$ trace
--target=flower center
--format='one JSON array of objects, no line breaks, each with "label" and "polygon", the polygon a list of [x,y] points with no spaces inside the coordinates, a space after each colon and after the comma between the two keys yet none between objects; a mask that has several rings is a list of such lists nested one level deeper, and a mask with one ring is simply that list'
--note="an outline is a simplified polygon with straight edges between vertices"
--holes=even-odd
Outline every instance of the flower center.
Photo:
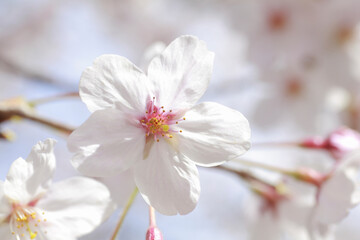
[{"label": "flower center", "polygon": [[[13,207],[13,211],[10,217],[10,228],[12,235],[16,236],[16,239],[28,239],[29,236],[31,240],[32,239],[36,239],[40,232],[36,230],[41,222],[45,222],[48,220],[42,216],[46,213],[44,211],[40,215],[38,210],[32,207],[24,207],[20,205],[14,204]],[[46,232],[43,233],[46,234]]]},{"label": "flower center", "polygon": [[[164,108],[164,106],[158,107],[155,104],[155,97],[153,97],[153,100],[148,102],[146,109],[147,109],[145,114],[143,118],[141,118],[140,123],[145,130],[147,138],[152,135],[157,142],[159,142],[159,139],[163,137],[168,138],[173,138],[173,133],[178,132],[174,130],[171,126],[174,124],[178,124],[179,121],[185,120],[185,118],[180,119],[176,114],[174,114],[172,110],[166,111]],[[182,130],[178,131],[182,133]]]}]

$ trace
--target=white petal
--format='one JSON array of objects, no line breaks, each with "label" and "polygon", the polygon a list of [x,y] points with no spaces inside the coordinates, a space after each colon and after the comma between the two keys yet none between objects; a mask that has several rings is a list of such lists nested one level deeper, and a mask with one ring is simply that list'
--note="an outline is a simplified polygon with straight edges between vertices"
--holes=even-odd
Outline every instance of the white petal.
[{"label": "white petal", "polygon": [[55,140],[51,139],[48,139],[43,142],[39,142],[33,147],[31,152],[26,160],[20,158],[14,161],[9,170],[4,186],[4,192],[7,197],[15,201],[23,203],[27,203],[38,198],[45,193],[52,181],[52,177],[55,169],[56,163],[55,157],[53,151]]},{"label": "white petal", "polygon": [[115,109],[107,109],[94,112],[89,119],[71,134],[68,140],[68,147],[70,151],[75,153],[71,163],[82,173],[91,176],[96,176],[103,177],[118,174],[127,169],[138,160],[142,159],[145,142],[145,133],[143,129],[136,126],[136,122],[128,118],[121,112]]},{"label": "white petal", "polygon": [[149,65],[148,72],[148,78],[152,83],[155,90],[155,95],[167,109],[173,109],[180,110],[192,107],[200,98],[206,90],[212,73],[214,54],[207,50],[205,42],[191,36],[183,36],[176,39],[158,56],[153,59]]},{"label": "white petal", "polygon": [[345,172],[341,171],[335,173],[329,180],[324,183],[322,187],[320,192],[318,204],[316,210],[316,220],[324,224],[330,224],[339,222],[348,215],[349,210],[353,207],[352,197],[356,190],[357,186],[355,180],[349,179]]},{"label": "white petal", "polygon": [[213,166],[218,165],[226,161],[231,160],[245,153],[250,147],[250,128],[247,119],[239,112],[216,103],[208,102],[197,105],[191,109],[185,114],[186,120],[179,122],[178,126],[179,130],[182,130],[182,133],[177,134],[179,147],[179,151],[197,164],[204,166]]},{"label": "white petal", "polygon": [[358,176],[360,165],[360,151],[355,151],[344,158],[329,179],[322,185],[317,206],[315,209],[314,220],[326,225],[340,222],[344,218],[348,215],[350,209],[354,207],[358,202],[359,189],[358,188]]},{"label": "white petal", "polygon": [[[0,225],[8,216],[11,212],[12,209],[10,204],[9,204],[8,200],[5,196],[3,186],[4,188],[4,182],[0,181]],[[0,235],[1,237],[1,233]]]},{"label": "white petal", "polygon": [[128,112],[141,112],[145,111],[146,101],[149,96],[149,93],[147,87],[147,80],[146,76],[143,72],[127,59],[123,57],[115,55],[102,55],[95,60],[92,66],[87,68],[83,73],[80,81],[79,92],[82,100],[91,112],[101,109],[110,108],[116,108]]},{"label": "white petal", "polygon": [[[109,192],[105,185],[92,179],[81,177],[74,177],[61,182],[53,184],[45,196],[38,202],[37,207],[45,212],[47,223],[44,230],[48,232],[49,239],[65,239],[62,234],[78,237],[88,233],[92,231],[106,219],[114,210],[114,205],[111,204]],[[63,236],[61,238],[57,236]]]},{"label": "white petal", "polygon": [[131,170],[126,171],[112,177],[108,177],[100,178],[98,180],[107,186],[111,194],[111,196],[112,200],[116,203],[118,207],[124,207],[127,202],[129,198],[129,197],[136,187],[133,174]]},{"label": "white petal", "polygon": [[181,155],[175,152],[173,148],[163,139],[159,142],[155,143],[150,151],[148,158],[141,161],[136,165],[134,171],[136,184],[138,187],[140,192],[147,203],[152,206],[161,213],[167,215],[173,215],[178,213],[182,214],[186,214],[192,211],[195,207],[199,198],[200,190],[200,186],[197,167],[194,164],[188,161]]},{"label": "white petal", "polygon": [[[272,214],[267,214],[257,218],[257,220],[249,230],[250,235],[249,239],[252,240],[265,240],[263,239],[270,240],[276,240],[281,239],[281,235],[282,227],[280,221],[276,221],[273,216]],[[260,227],[261,225],[261,230],[259,229]]]},{"label": "white petal", "polygon": [[147,47],[142,57],[140,67],[145,71],[147,71],[148,66],[152,59],[162,53],[166,47],[165,43],[161,42],[154,42],[154,43]]},{"label": "white petal", "polygon": [[1,239],[11,240],[13,237],[10,229],[10,225],[7,223],[1,223],[0,226],[0,233]]}]

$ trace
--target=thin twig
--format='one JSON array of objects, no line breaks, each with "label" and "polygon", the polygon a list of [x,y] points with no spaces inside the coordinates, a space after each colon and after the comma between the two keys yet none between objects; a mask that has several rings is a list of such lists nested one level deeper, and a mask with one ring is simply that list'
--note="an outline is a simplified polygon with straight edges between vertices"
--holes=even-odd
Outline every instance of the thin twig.
[{"label": "thin twig", "polygon": [[69,135],[70,134],[74,131],[74,128],[68,126],[64,124],[60,123],[41,117],[34,113],[31,113],[23,111],[19,109],[15,109],[3,110],[0,109],[0,113],[1,119],[2,120],[10,119],[14,117],[18,117],[36,122],[47,126],[53,128],[62,132]]},{"label": "thin twig", "polygon": [[64,98],[73,97],[79,97],[79,93],[77,92],[71,92],[69,93],[61,94],[53,96],[32,100],[28,102],[31,106],[35,106],[51,102],[64,99]]}]

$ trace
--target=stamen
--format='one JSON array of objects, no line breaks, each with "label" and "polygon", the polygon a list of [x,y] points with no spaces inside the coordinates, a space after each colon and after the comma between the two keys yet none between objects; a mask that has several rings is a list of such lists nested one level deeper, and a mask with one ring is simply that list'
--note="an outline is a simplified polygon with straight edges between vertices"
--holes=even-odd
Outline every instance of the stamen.
[{"label": "stamen", "polygon": [[140,125],[145,129],[145,136],[148,137],[151,135],[153,135],[155,141],[158,142],[160,141],[160,137],[165,137],[170,139],[174,136],[168,133],[178,132],[171,129],[171,125],[176,123],[177,124],[181,121],[186,119],[184,118],[177,118],[176,115],[172,113],[172,110],[166,111],[165,106],[157,107],[155,104],[155,97],[153,97],[153,101],[149,101],[147,104],[145,113],[143,117],[139,121]]},{"label": "stamen", "polygon": [[[38,227],[42,220],[42,219],[38,217],[46,214],[42,211],[42,215],[38,214],[37,213],[31,206],[26,206],[24,207],[18,204],[14,204],[13,207],[13,212],[10,221],[10,228],[11,232],[16,238],[18,240],[23,239],[20,237],[24,237],[27,236],[27,239],[37,239],[35,238],[40,237],[42,236],[38,236],[38,231],[34,231],[33,232],[34,228]],[[43,221],[45,222],[46,220],[45,218]]]}]

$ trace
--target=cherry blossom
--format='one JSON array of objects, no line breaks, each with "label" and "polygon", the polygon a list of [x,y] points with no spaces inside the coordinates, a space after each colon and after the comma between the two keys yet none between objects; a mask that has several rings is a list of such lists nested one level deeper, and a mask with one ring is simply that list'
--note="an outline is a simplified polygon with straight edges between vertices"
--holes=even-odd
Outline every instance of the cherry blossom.
[{"label": "cherry blossom", "polygon": [[0,234],[2,239],[13,239],[20,240],[39,239],[64,240],[62,239],[74,240],[81,236],[94,230],[111,212],[113,208],[110,202],[109,192],[104,185],[94,180],[82,177],[74,177],[55,184],[51,185],[53,175],[55,168],[55,157],[53,153],[53,148],[55,141],[50,138],[42,142],[37,143],[34,147],[26,160],[19,158],[12,163],[5,182],[0,181]]},{"label": "cherry blossom", "polygon": [[305,140],[300,144],[302,147],[309,148],[322,149],[327,151],[337,160],[341,160],[347,155],[352,152],[360,149],[360,134],[356,131],[346,127],[342,127],[337,129],[329,134],[326,138],[318,137],[313,137]]},{"label": "cherry blossom", "polygon": [[211,76],[214,54],[207,50],[205,43],[192,36],[182,36],[173,41],[162,53],[151,61],[147,70],[147,75],[127,59],[117,55],[103,55],[96,59],[92,66],[87,68],[82,75],[80,83],[80,97],[92,113],[88,120],[71,134],[68,140],[69,150],[75,153],[71,163],[83,174],[101,177],[115,175],[130,169],[134,176],[135,183],[146,202],[160,212],[167,215],[188,213],[195,208],[200,192],[200,186],[197,165],[209,167],[218,165],[238,157],[249,149],[250,128],[248,122],[241,113],[216,103],[208,102],[195,105],[207,88]]},{"label": "cherry blossom", "polygon": [[359,188],[358,175],[360,168],[360,151],[356,151],[349,155],[339,164],[334,172],[329,175],[328,179],[323,182],[319,191],[317,199],[317,203],[314,207],[312,216],[311,217],[311,226],[309,227],[311,235],[322,235],[327,234],[328,230],[331,230],[331,227],[337,224],[347,216],[350,210],[360,202],[360,193]]}]

